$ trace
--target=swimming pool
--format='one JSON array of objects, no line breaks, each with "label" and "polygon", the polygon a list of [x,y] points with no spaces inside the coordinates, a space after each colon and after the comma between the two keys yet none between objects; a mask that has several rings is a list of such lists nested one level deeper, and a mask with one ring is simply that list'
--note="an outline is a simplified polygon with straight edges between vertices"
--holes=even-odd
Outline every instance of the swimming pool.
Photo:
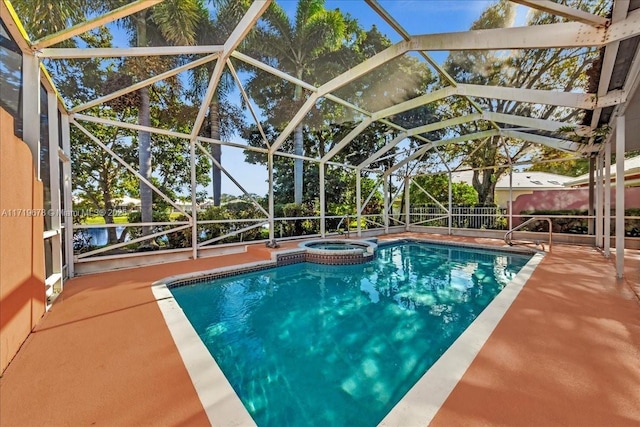
[{"label": "swimming pool", "polygon": [[322,266],[304,263],[219,279],[210,283],[177,287],[172,292],[176,300],[258,425],[374,425],[378,423],[527,262],[530,256],[491,251],[410,242],[379,247],[376,259],[366,264],[339,266]]}]

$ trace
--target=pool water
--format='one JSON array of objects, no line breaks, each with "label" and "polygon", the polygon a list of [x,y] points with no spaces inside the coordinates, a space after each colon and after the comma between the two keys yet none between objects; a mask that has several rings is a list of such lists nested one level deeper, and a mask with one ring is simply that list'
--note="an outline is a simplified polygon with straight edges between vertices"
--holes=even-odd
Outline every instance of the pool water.
[{"label": "pool water", "polygon": [[404,243],[378,247],[377,258],[366,264],[331,266],[302,263],[221,279],[208,283],[172,288],[172,293],[258,426],[374,426],[380,421],[527,262],[531,256],[419,243]]}]

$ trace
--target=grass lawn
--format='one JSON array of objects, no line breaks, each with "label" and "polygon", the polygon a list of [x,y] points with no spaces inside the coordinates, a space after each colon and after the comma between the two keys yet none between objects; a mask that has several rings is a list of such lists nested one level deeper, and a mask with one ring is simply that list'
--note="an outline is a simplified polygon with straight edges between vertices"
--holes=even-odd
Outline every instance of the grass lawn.
[{"label": "grass lawn", "polygon": [[[96,225],[105,224],[105,219],[101,216],[92,216],[86,218],[83,222],[83,224],[90,225]],[[129,218],[125,215],[123,216],[118,216],[114,217],[114,223],[119,224],[127,223]],[[175,213],[170,213],[169,217],[171,221],[174,221],[183,214],[179,212],[173,212]]]},{"label": "grass lawn", "polygon": [[[89,225],[105,224],[105,219],[101,216],[94,216],[90,217],[87,217],[84,221],[83,223]],[[114,222],[118,224],[123,223],[127,223],[128,221],[128,217],[126,216],[118,216],[113,218]]]}]

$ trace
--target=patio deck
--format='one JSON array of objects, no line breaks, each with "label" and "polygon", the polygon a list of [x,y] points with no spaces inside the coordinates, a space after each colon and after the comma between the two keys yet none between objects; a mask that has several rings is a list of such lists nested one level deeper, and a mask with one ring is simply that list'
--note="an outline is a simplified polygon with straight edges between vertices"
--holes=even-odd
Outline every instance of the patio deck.
[{"label": "patio deck", "polygon": [[[613,263],[591,248],[556,245],[541,263],[432,422],[436,426],[465,425],[517,425],[636,426],[640,424],[640,327],[640,253],[631,250],[626,258],[626,280],[617,282]],[[208,421],[151,291],[150,283],[167,276],[269,258],[270,249],[258,245],[244,254],[222,256],[111,272],[76,278],[67,282],[64,291],[27,340],[0,380],[0,426],[76,425],[207,425]],[[449,240],[502,245],[498,240],[445,237]],[[431,235],[421,237],[446,238]]]}]

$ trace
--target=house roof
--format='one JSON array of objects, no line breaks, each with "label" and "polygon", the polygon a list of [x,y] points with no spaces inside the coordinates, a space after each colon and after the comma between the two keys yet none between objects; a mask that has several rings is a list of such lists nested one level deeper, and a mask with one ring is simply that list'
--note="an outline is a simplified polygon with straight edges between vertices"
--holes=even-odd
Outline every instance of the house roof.
[{"label": "house roof", "polygon": [[[512,188],[518,190],[547,189],[561,189],[565,188],[565,183],[572,179],[572,177],[543,172],[527,171],[523,172],[513,172],[512,177]],[[464,171],[460,172],[456,172],[452,174],[452,181],[466,183],[470,185],[472,184],[473,171]],[[501,177],[496,184],[496,190],[500,190],[509,189],[509,176],[508,174]]]},{"label": "house roof", "polygon": [[140,206],[141,204],[141,200],[137,198],[129,197],[131,196],[124,196],[115,198],[115,202],[119,205],[125,206],[128,205]]},{"label": "house roof", "polygon": [[[624,164],[624,171],[625,181],[627,181],[632,177],[636,175],[640,175],[640,156],[636,156],[628,159],[625,159]],[[565,186],[571,187],[588,185],[589,181],[589,173],[574,178],[571,180],[566,182]],[[616,175],[616,165],[613,163],[610,167],[610,175],[613,179]]]}]

